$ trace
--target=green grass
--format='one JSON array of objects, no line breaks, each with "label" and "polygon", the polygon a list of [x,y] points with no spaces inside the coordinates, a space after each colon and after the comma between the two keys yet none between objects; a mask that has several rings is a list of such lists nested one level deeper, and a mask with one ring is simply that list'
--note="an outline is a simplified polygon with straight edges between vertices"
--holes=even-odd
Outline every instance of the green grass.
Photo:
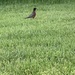
[{"label": "green grass", "polygon": [[[0,75],[75,75],[75,4],[60,4],[48,5],[32,4],[28,4],[20,5],[22,4],[17,4],[15,5],[0,5]],[[35,19],[23,19],[28,15],[29,15],[33,8],[33,7],[37,7],[37,15]]]},{"label": "green grass", "polygon": [[46,3],[50,4],[54,4],[59,3],[57,4],[64,3],[68,3],[75,2],[75,0],[0,0],[0,4],[10,4],[19,3],[23,3],[23,4],[27,3],[25,4],[30,3],[45,3],[46,5]]}]

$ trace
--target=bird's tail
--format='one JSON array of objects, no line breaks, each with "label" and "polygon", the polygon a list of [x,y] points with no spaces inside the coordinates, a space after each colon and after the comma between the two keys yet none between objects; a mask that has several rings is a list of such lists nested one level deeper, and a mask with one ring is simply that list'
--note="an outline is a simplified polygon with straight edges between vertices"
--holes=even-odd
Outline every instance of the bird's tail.
[{"label": "bird's tail", "polygon": [[29,17],[25,17],[25,19],[31,18]]},{"label": "bird's tail", "polygon": [[29,18],[27,17],[23,18],[25,19]]}]

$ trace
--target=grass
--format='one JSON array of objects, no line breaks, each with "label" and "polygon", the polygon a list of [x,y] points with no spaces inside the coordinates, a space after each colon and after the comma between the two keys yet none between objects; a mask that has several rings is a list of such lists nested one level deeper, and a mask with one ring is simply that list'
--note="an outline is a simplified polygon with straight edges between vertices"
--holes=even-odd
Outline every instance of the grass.
[{"label": "grass", "polygon": [[[71,4],[57,4],[49,5],[31,4],[26,4],[20,5],[22,4],[10,5],[0,5],[0,75],[75,75],[75,4],[73,3]],[[37,7],[37,15],[35,19],[23,19],[28,15],[29,15],[33,8],[33,7]]]},{"label": "grass", "polygon": [[3,4],[1,5],[6,4],[11,4],[20,3],[24,4],[27,3],[25,4],[30,3],[45,3],[46,5],[46,3],[50,4],[54,4],[59,3],[57,4],[64,3],[68,3],[75,2],[75,0],[39,0],[41,1],[37,0],[39,1],[33,0],[0,0],[0,4]]}]

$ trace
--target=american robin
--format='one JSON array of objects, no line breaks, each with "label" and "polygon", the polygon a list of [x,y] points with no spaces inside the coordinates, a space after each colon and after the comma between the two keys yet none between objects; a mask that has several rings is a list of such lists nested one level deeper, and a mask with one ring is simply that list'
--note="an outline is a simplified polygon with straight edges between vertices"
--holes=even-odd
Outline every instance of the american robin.
[{"label": "american robin", "polygon": [[25,18],[35,18],[36,14],[36,8],[33,8],[33,12],[27,17]]}]

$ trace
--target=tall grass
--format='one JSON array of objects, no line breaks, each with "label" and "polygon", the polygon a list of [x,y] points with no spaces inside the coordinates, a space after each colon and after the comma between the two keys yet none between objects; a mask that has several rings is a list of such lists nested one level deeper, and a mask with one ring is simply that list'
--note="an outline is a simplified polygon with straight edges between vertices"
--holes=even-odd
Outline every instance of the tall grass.
[{"label": "tall grass", "polygon": [[71,2],[75,2],[75,0],[0,0],[0,4],[4,4],[4,3],[8,4],[9,2],[9,4],[14,3],[41,3],[39,2],[46,3],[54,3],[52,4],[59,3],[64,3]]}]

